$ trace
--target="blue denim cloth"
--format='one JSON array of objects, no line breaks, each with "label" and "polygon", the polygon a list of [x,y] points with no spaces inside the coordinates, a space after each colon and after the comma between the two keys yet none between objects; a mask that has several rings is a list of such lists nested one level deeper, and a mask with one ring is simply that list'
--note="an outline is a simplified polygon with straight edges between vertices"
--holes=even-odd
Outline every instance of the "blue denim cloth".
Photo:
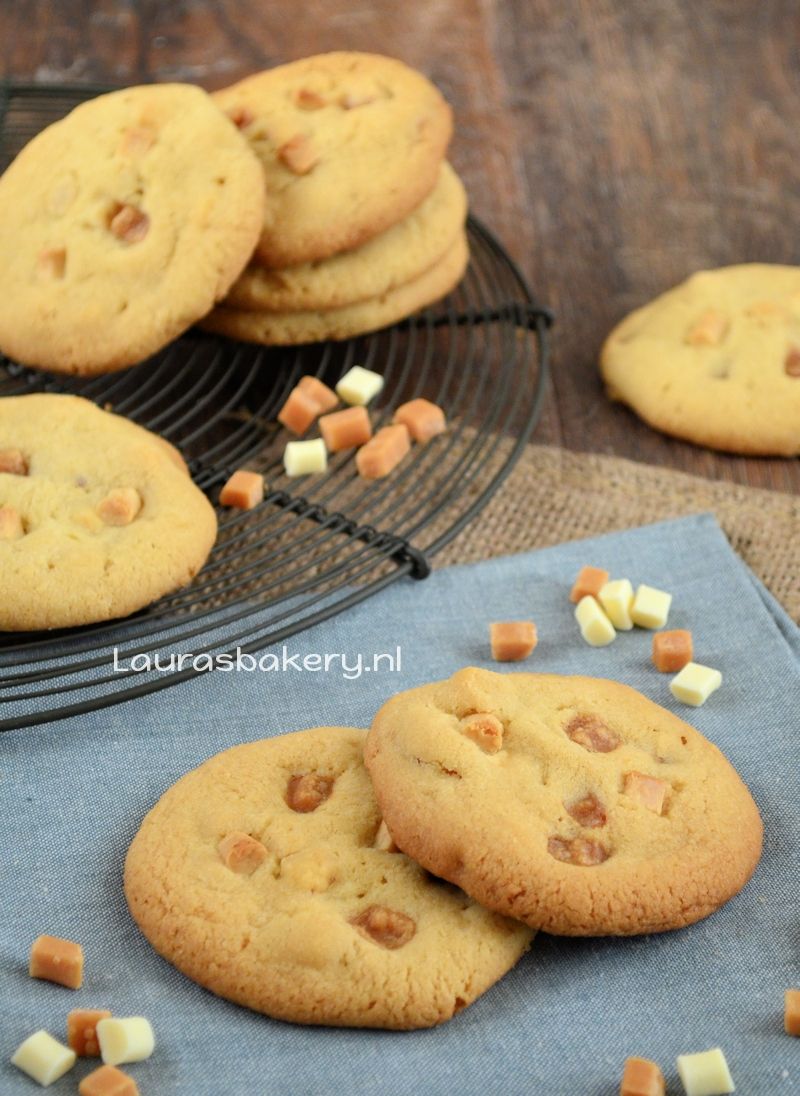
[{"label": "blue denim cloth", "polygon": [[[800,1085],[800,1045],[782,1033],[783,990],[800,982],[798,959],[800,686],[798,630],[733,553],[712,517],[701,516],[436,573],[424,583],[402,582],[371,601],[288,642],[289,652],[371,654],[402,648],[402,671],[390,673],[387,663],[348,681],[335,671],[212,674],[157,695],[89,716],[0,735],[0,1096],[37,1091],[7,1060],[20,1041],[41,1026],[63,1039],[65,1012],[80,1005],[149,1016],[157,1033],[157,1048],[151,1060],[129,1067],[145,1096],[300,1096],[306,1094],[613,1096],[626,1055],[649,1056],[663,1064],[671,1092],[679,1092],[675,1055],[722,1045],[740,1092],[751,1096],[792,1091]],[[217,999],[178,974],[151,950],[128,916],[120,883],[125,851],[147,809],[184,771],[231,744],[318,724],[365,725],[390,693],[448,675],[467,663],[498,669],[488,658],[487,625],[491,619],[535,618],[541,642],[525,669],[616,677],[685,717],[722,748],[749,785],[762,811],[767,835],[763,861],[746,891],[706,921],[687,929],[649,938],[574,940],[540,936],[518,967],[468,1010],[438,1030],[404,1033],[302,1028],[278,1023]],[[725,683],[703,709],[678,706],[650,662],[651,632],[635,630],[605,649],[591,649],[580,640],[567,597],[574,574],[586,562],[674,592],[670,625],[693,630],[698,660],[722,669]],[[29,979],[25,969],[29,944],[40,931],[79,939],[86,950],[86,979],[79,993]],[[70,1094],[93,1063],[81,1062],[50,1091]]]}]

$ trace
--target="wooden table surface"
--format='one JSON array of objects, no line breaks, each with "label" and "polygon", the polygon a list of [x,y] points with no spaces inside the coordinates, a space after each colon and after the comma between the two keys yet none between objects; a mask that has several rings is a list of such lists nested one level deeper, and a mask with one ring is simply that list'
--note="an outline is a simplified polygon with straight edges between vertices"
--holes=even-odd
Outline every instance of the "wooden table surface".
[{"label": "wooden table surface", "polygon": [[158,80],[189,80],[213,89],[283,60],[332,49],[364,49],[397,55],[435,79],[455,108],[457,124],[452,159],[466,181],[474,211],[492,226],[521,266],[538,296],[555,310],[553,381],[536,440],[575,449],[611,453],[718,478],[800,493],[800,461],[728,457],[662,437],[604,398],[596,370],[597,352],[608,329],[625,313],[700,268],[744,261],[798,262],[797,226],[800,221],[800,13],[795,0],[436,0],[107,0],[94,4],[79,0],[18,0],[0,6],[0,75],[17,79],[122,84]]}]

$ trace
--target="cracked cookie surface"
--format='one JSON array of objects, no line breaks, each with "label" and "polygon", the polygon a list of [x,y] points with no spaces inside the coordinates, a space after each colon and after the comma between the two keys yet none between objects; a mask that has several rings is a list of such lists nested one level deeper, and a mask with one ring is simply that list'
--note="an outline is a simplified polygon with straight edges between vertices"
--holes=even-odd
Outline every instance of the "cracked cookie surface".
[{"label": "cracked cookie surface", "polygon": [[[719,750],[692,727],[632,689],[608,680],[522,673],[500,674],[472,668],[459,671],[450,679],[398,694],[378,711],[368,738],[365,758],[384,817],[397,845],[429,870],[457,884],[486,906],[546,931],[568,935],[623,935],[679,928],[711,913],[743,887],[758,863],[763,832],[758,811],[745,785]],[[489,743],[473,733],[478,714],[486,724],[499,724]]]},{"label": "cracked cookie surface", "polygon": [[262,265],[279,268],[321,259],[359,246],[406,217],[434,189],[452,132],[452,111],[432,82],[396,59],[367,53],[332,52],[285,64],[250,77],[213,95],[216,102],[238,125],[263,165],[270,197],[257,253]]},{"label": "cracked cookie surface", "polygon": [[665,433],[716,449],[741,454],[791,456],[800,454],[800,267],[763,264],[744,264],[700,272],[624,318],[608,337],[602,349],[600,369],[610,397],[628,404],[644,421]]},{"label": "cracked cookie surface", "polygon": [[192,483],[179,452],[162,438],[81,398],[67,395],[34,394],[0,399],[0,630],[13,631],[68,627],[125,616],[189,582],[202,567],[216,538],[216,516],[204,494]]},{"label": "cracked cookie surface", "polygon": [[147,815],[131,845],[125,865],[125,893],[135,921],[154,948],[186,975],[219,995],[279,1019],[312,1024],[410,1029],[437,1025],[470,1003],[506,972],[528,948],[532,933],[527,927],[485,910],[456,888],[433,878],[388,842],[363,759],[365,730],[323,727],[238,746],[213,757],[175,783]]},{"label": "cracked cookie surface", "polygon": [[264,219],[264,173],[241,133],[201,89],[187,85],[169,84],[123,89],[86,102],[31,140],[0,179],[0,348],[25,364],[59,372],[92,375],[126,367],[152,354],[187,329],[225,295],[253,252]]}]

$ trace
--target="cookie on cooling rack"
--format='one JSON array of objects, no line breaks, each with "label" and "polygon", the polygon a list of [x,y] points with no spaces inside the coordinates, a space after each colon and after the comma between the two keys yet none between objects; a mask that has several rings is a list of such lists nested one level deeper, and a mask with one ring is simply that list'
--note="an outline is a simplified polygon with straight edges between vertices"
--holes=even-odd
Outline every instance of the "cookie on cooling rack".
[{"label": "cookie on cooling rack", "polygon": [[167,84],[124,89],[86,102],[29,142],[0,180],[0,350],[25,364],[58,372],[90,375],[116,370],[142,360],[182,333],[223,298],[250,258],[264,219],[264,181],[262,169],[240,132],[201,89],[187,85]]},{"label": "cookie on cooling rack", "polygon": [[395,59],[366,53],[334,52],[300,60],[265,71],[214,94],[215,101],[238,124],[264,167],[270,198],[257,251],[260,263],[276,269],[321,259],[359,246],[409,215],[435,187],[452,132],[451,110],[439,91],[424,76]]},{"label": "cookie on cooling rack", "polygon": [[243,340],[268,345],[295,345],[326,340],[342,340],[379,329],[394,323],[435,302],[451,291],[462,279],[470,257],[466,236],[462,230],[442,258],[417,278],[389,290],[377,297],[339,308],[289,312],[244,310],[220,305],[202,321],[201,326],[207,330]]},{"label": "cookie on cooling rack", "polygon": [[763,832],[757,807],[738,775],[717,748],[686,723],[628,687],[608,680],[464,669],[447,680],[397,694],[376,714],[364,756],[384,818],[399,847],[435,874],[452,881],[485,906],[552,933],[571,935],[623,935],[660,931],[685,926],[713,912],[743,887],[758,863]]},{"label": "cookie on cooling rack", "polygon": [[685,282],[627,316],[609,335],[601,355],[601,371],[611,398],[626,403],[652,427],[700,445],[740,454],[791,456],[800,454],[800,267],[759,264],[746,264],[696,273]]},{"label": "cookie on cooling rack", "polygon": [[311,1024],[407,1029],[434,1026],[468,1005],[511,968],[528,947],[532,934],[527,927],[489,912],[455,888],[434,879],[394,847],[381,819],[363,760],[364,730],[323,727],[235,747],[211,758],[171,787],[146,817],[129,850],[125,866],[125,892],[134,919],[155,949],[185,974],[218,995],[282,1020]]},{"label": "cookie on cooling rack", "polygon": [[0,631],[18,631],[68,627],[126,616],[190,581],[203,565],[216,538],[216,518],[212,507],[186,474],[186,467],[176,449],[148,431],[75,396],[37,394],[0,399]]},{"label": "cookie on cooling rack", "polygon": [[342,253],[320,262],[310,262],[275,271],[253,261],[232,288],[224,303],[225,307],[245,310],[290,313],[341,308],[382,296],[418,278],[435,265],[455,242],[464,226],[467,210],[467,200],[463,185],[450,165],[443,162],[437,184],[428,197],[404,219],[355,250]]}]

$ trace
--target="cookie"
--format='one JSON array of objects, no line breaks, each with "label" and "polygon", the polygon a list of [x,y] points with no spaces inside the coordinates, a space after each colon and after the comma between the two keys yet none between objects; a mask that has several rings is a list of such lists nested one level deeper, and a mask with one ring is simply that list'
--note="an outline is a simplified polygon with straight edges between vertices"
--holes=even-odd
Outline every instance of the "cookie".
[{"label": "cookie", "polygon": [[452,132],[452,112],[438,90],[422,75],[395,59],[366,53],[334,52],[297,61],[259,73],[213,95],[216,102],[240,127],[264,167],[269,198],[257,255],[263,265],[278,269],[324,258],[359,246],[406,217],[434,189]]},{"label": "cookie", "polygon": [[203,565],[216,538],[216,518],[212,507],[188,476],[176,449],[146,430],[74,396],[37,394],[0,399],[0,631],[16,631],[69,627],[125,616],[189,582]]},{"label": "cookie", "polygon": [[745,886],[761,855],[762,828],[758,811],[747,789],[720,751],[690,726],[627,686],[606,680],[525,673],[495,673],[469,667],[447,680],[398,694],[379,710],[369,735],[365,757],[383,815],[398,845],[427,869],[457,884],[485,906],[552,933],[570,935],[625,935],[674,929],[706,917]]},{"label": "cookie", "polygon": [[452,1017],[501,977],[525,951],[533,934],[526,927],[486,911],[455,888],[434,879],[393,847],[381,819],[363,762],[364,730],[322,727],[237,746],[213,757],[172,785],[146,817],[130,847],[125,864],[125,892],[132,915],[153,947],[186,975],[218,995],[281,1020],[312,1024],[408,1029],[432,1026]]},{"label": "cookie", "polygon": [[200,88],[168,84],[125,89],[88,101],[31,140],[0,179],[0,350],[25,364],[58,372],[90,375],[116,370],[144,359],[183,332],[222,299],[251,256],[264,217],[264,173],[243,137]]},{"label": "cookie", "polygon": [[601,372],[611,398],[626,403],[651,426],[673,436],[716,449],[746,455],[794,456],[800,454],[800,267],[759,264],[747,264],[696,273],[685,282],[627,316],[609,335],[601,354]]},{"label": "cookie", "polygon": [[283,313],[246,311],[219,305],[200,325],[207,330],[242,340],[270,345],[293,345],[326,340],[342,340],[382,328],[398,321],[435,302],[452,290],[462,278],[469,258],[466,238],[463,231],[442,258],[427,271],[415,279],[388,291],[381,296],[352,305],[334,309]]},{"label": "cookie", "polygon": [[313,311],[344,307],[383,295],[417,278],[438,262],[463,230],[467,209],[466,195],[462,184],[449,164],[443,163],[436,187],[420,206],[400,222],[358,248],[319,262],[302,264],[282,270],[270,270],[256,262],[250,264],[226,298],[224,306],[244,310],[278,312]]}]

